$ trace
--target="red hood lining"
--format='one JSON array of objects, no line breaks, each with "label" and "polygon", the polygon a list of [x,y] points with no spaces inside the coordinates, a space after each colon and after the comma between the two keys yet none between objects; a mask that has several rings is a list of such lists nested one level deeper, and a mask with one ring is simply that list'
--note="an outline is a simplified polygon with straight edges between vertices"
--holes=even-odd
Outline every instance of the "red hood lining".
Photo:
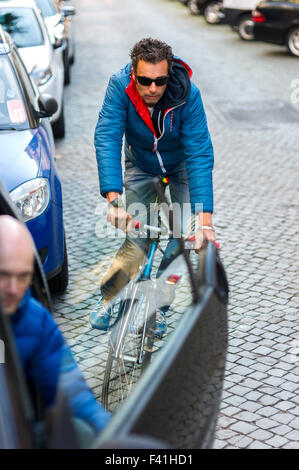
[{"label": "red hood lining", "polygon": [[[129,84],[125,90],[135,107],[138,113],[156,137],[157,139],[157,136],[150,114],[147,106],[139,94],[134,80],[131,75],[131,80]],[[180,59],[174,57],[174,61],[179,63],[185,67],[188,72],[190,80],[193,73],[191,68],[184,62]],[[171,108],[164,110],[164,116],[168,112]]]},{"label": "red hood lining", "polygon": [[138,113],[156,137],[157,137],[156,131],[155,131],[153,123],[147,106],[141,97],[138,91],[134,80],[132,76],[131,78],[131,82],[130,83],[125,90],[135,107]]}]

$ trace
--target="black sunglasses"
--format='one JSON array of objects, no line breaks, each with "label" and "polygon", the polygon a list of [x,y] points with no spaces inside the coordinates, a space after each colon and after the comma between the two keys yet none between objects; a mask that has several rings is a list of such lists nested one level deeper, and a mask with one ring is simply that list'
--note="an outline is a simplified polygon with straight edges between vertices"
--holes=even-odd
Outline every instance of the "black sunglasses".
[{"label": "black sunglasses", "polygon": [[164,76],[158,77],[154,79],[147,77],[143,76],[139,76],[135,75],[136,78],[140,84],[140,85],[145,86],[149,86],[153,83],[151,82],[155,82],[156,86],[158,86],[158,87],[166,85],[168,81],[169,77],[170,76]]}]

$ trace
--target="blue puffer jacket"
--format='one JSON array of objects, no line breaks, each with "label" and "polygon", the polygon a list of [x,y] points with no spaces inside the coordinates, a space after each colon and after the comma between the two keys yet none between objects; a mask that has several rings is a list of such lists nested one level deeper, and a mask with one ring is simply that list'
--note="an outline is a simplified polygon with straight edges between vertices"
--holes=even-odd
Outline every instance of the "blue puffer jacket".
[{"label": "blue puffer jacket", "polygon": [[103,105],[100,111],[95,133],[95,144],[100,183],[100,191],[103,196],[108,192],[113,191],[122,193],[123,189],[121,158],[122,138],[125,133],[125,149],[126,157],[145,172],[154,175],[171,175],[181,161],[185,161],[189,181],[190,197],[193,209],[196,203],[202,204],[203,212],[213,212],[213,198],[212,173],[214,160],[213,149],[200,93],[198,89],[190,80],[192,73],[190,67],[176,57],[166,90],[162,98],[155,107],[156,118],[151,118],[147,107],[138,92],[134,81],[131,77],[131,63],[112,76],[108,85]]},{"label": "blue puffer jacket", "polygon": [[97,432],[101,431],[110,419],[110,415],[101,406],[96,400],[86,383],[83,376],[61,334],[56,323],[47,309],[31,296],[29,290],[24,297],[17,312],[10,318],[18,352],[26,376],[31,383],[35,385],[41,396],[45,407],[49,407],[55,404],[55,399],[59,386],[68,398],[70,408],[72,415],[85,421]]}]

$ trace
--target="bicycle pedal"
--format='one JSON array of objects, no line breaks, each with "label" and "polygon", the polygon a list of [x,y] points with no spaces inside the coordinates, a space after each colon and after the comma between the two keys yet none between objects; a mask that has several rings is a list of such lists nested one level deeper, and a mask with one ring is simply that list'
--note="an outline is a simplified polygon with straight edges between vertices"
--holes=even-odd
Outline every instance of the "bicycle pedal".
[{"label": "bicycle pedal", "polygon": [[162,340],[164,335],[163,334],[161,335],[154,335],[154,340]]}]

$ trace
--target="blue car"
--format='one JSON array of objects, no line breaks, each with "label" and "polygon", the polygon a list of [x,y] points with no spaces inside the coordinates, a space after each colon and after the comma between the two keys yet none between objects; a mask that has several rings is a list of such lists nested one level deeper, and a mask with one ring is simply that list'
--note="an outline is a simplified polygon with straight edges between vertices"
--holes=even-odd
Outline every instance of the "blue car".
[{"label": "blue car", "polygon": [[19,55],[16,47],[7,33],[0,29],[0,177],[9,192],[11,197],[33,237],[42,262],[45,273],[49,281],[49,287],[52,292],[60,292],[66,289],[68,282],[68,268],[67,253],[63,222],[62,197],[61,185],[57,172],[55,162],[55,149],[52,129],[48,118],[57,111],[57,101],[48,95],[40,95],[36,87],[32,82]]}]

